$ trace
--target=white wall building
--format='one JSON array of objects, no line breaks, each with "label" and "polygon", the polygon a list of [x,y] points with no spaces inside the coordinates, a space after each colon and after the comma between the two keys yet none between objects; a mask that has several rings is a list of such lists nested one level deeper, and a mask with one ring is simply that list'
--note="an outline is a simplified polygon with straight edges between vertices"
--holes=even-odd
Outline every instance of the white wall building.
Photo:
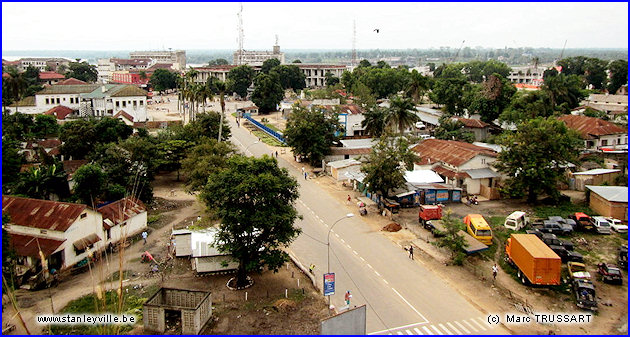
[{"label": "white wall building", "polygon": [[330,72],[334,77],[341,78],[342,74],[348,68],[344,65],[336,65],[314,64],[309,64],[295,63],[290,65],[295,65],[299,67],[306,76],[306,87],[311,88],[326,87],[326,74]]},{"label": "white wall building", "polygon": [[104,232],[105,245],[114,244],[120,241],[121,239],[130,237],[140,233],[147,228],[147,209],[141,201],[127,197],[98,208],[97,210],[102,216],[102,224]]},{"label": "white wall building", "polygon": [[272,51],[251,51],[243,50],[242,52],[238,50],[233,53],[233,64],[238,65],[262,66],[263,62],[270,59],[276,59],[280,61],[280,65],[285,63],[285,54],[280,51],[280,45],[274,45]]},{"label": "white wall building", "polygon": [[186,50],[169,50],[167,51],[137,51],[131,52],[129,58],[132,59],[150,59],[154,61],[154,63],[168,63],[173,64],[173,68],[177,70],[182,70],[182,71],[186,69]]},{"label": "white wall building", "polygon": [[147,113],[146,109],[147,101],[147,92],[133,85],[125,85],[105,84],[90,92],[80,95],[81,102],[79,108],[79,112],[81,116],[91,116],[98,117],[109,116],[111,117],[121,110],[123,110],[132,117],[134,122],[147,122]]}]

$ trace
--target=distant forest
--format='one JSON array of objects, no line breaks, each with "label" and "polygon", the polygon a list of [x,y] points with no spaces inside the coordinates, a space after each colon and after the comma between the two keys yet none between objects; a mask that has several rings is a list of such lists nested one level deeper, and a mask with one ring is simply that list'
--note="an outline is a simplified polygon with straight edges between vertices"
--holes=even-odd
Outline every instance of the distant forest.
[{"label": "distant forest", "polygon": [[[428,63],[441,64],[455,61],[460,62],[467,62],[473,60],[482,60],[497,59],[511,66],[526,65],[531,64],[533,59],[537,58],[539,64],[548,64],[562,57],[582,56],[599,58],[605,60],[628,59],[627,49],[567,49],[563,50],[559,48],[504,48],[498,49],[465,47],[460,50],[457,48],[441,47],[430,49],[373,50],[357,50],[358,59],[367,59],[371,61],[377,61],[383,59],[392,65],[422,66]],[[125,58],[129,57],[129,51],[3,51],[3,57],[17,56],[28,57],[64,57],[72,59],[85,59],[89,62],[95,64],[99,58],[116,57]],[[351,60],[351,50],[284,50],[286,62],[290,63],[298,59],[304,63],[317,63],[350,64]],[[214,59],[223,58],[231,63],[233,50],[187,50],[187,64],[205,64]]]}]

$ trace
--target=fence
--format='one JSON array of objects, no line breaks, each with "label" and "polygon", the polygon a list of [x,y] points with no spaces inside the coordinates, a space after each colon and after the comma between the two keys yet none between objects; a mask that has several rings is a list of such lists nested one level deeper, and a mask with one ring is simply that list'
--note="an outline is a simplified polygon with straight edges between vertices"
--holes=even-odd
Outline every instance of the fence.
[{"label": "fence", "polygon": [[251,116],[245,115],[244,114],[244,118],[245,118],[257,127],[263,131],[276,139],[282,143],[285,144],[286,142],[282,135],[252,118]]}]

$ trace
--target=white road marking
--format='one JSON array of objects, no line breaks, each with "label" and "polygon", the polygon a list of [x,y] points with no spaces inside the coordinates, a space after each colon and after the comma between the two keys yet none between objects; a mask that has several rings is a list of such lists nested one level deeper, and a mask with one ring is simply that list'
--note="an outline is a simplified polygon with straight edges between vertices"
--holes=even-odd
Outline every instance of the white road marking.
[{"label": "white road marking", "polygon": [[473,322],[477,325],[483,330],[487,330],[484,326],[480,324],[473,318],[472,318],[469,320]]},{"label": "white road marking", "polygon": [[339,234],[335,233],[335,235],[338,239],[339,238]]},{"label": "white road marking", "polygon": [[464,319],[463,318],[462,322],[466,323],[468,326],[476,332],[480,331],[477,329],[467,321]]},{"label": "white road marking", "polygon": [[370,269],[374,269],[373,268],[368,262],[367,267],[369,267]]},{"label": "white road marking", "polygon": [[357,255],[359,254],[355,251],[357,250],[353,250],[353,252],[356,256]]},{"label": "white road marking", "polygon": [[415,330],[416,334],[421,335],[423,335],[421,331],[417,328],[414,328],[414,332]]},{"label": "white road marking", "polygon": [[395,289],[392,286],[392,290],[408,305],[420,316],[422,317],[422,319],[426,322],[428,322],[428,320],[414,307]]},{"label": "white road marking", "polygon": [[341,242],[344,243],[345,243],[345,240],[344,239],[340,239]]},{"label": "white road marking", "polygon": [[413,333],[409,330],[405,330],[405,332],[409,335],[413,335]]},{"label": "white road marking", "polygon": [[451,330],[449,330],[442,324],[438,324],[441,329],[442,327],[442,330],[446,331],[447,334],[452,335],[454,334],[449,331]]},{"label": "white road marking", "polygon": [[435,334],[431,331],[425,326],[422,327],[425,332],[430,335],[431,335]]},{"label": "white road marking", "polygon": [[434,330],[440,335],[443,335],[443,333],[433,325],[429,326]]},{"label": "white road marking", "polygon": [[387,284],[389,284],[387,280],[383,279],[383,281]]},{"label": "white road marking", "polygon": [[462,333],[449,322],[447,322],[446,325],[447,325],[454,331],[455,331],[456,334],[461,335]]},{"label": "white road marking", "polygon": [[410,327],[425,324],[428,322],[424,321],[426,322],[422,322],[414,323],[410,324],[382,330],[369,333],[367,334],[372,335],[374,335],[379,334],[385,332],[389,332],[390,335],[392,331],[395,331],[399,329],[409,328]]},{"label": "white road marking", "polygon": [[402,335],[404,334],[400,331],[398,331],[397,333],[398,335]]},{"label": "white road marking", "polygon": [[374,271],[377,276],[381,277],[381,275],[376,271]]},{"label": "white road marking", "polygon": [[360,257],[361,260],[365,262],[365,259],[362,257]]},{"label": "white road marking", "polygon": [[470,334],[471,332],[465,327],[460,323],[456,321],[454,323],[460,327],[466,334]]},{"label": "white road marking", "polygon": [[479,317],[478,319],[483,323],[490,328],[494,327],[489,323],[487,321],[486,317]]}]

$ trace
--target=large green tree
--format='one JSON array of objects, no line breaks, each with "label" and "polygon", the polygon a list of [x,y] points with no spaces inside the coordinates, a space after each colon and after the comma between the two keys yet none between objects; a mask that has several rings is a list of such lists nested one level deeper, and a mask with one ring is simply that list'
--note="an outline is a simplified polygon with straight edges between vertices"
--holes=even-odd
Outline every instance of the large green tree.
[{"label": "large green tree", "polygon": [[567,113],[572,109],[578,106],[580,101],[587,96],[587,92],[583,89],[585,85],[583,78],[577,75],[565,75],[561,73],[560,74],[554,69],[544,72],[544,84],[543,82],[542,90],[549,94],[552,106],[555,110]]},{"label": "large green tree", "polygon": [[33,135],[37,138],[43,138],[54,137],[58,136],[60,127],[55,116],[39,114],[35,115],[33,127]]},{"label": "large green tree", "polygon": [[84,61],[85,62],[70,62],[68,70],[65,75],[66,78],[74,78],[86,82],[96,82],[98,78],[98,73],[97,69],[95,65],[91,65]]},{"label": "large green tree", "polygon": [[378,142],[372,149],[366,163],[361,166],[361,171],[365,173],[364,183],[368,184],[368,189],[385,197],[389,196],[389,192],[404,186],[406,181],[404,177],[404,173],[413,169],[413,164],[420,159],[415,152],[410,149],[408,141],[402,137],[392,137],[391,134],[386,134],[380,137]]},{"label": "large green tree", "polygon": [[15,187],[15,193],[27,196],[31,198],[44,199],[48,199],[54,194],[61,198],[66,198],[69,194],[67,179],[67,175],[63,169],[63,165],[58,161],[50,165],[45,165],[33,167],[26,171],[19,174]]},{"label": "large green tree", "polygon": [[11,139],[21,141],[32,139],[34,136],[32,133],[35,124],[32,116],[18,112],[12,114],[5,112],[2,116],[2,131],[3,139]]},{"label": "large green tree", "polygon": [[78,168],[73,177],[75,184],[74,189],[74,193],[81,202],[90,205],[95,205],[97,200],[102,196],[106,188],[106,175],[98,164],[87,164]]},{"label": "large green tree", "polygon": [[18,179],[18,173],[20,172],[21,166],[24,161],[23,156],[19,152],[18,142],[10,139],[3,139],[2,144],[2,187],[3,193],[8,193],[13,185]]},{"label": "large green tree", "polygon": [[463,113],[464,108],[463,95],[463,89],[467,82],[465,75],[461,73],[460,65],[449,65],[444,67],[439,77],[434,82],[430,96],[431,100],[436,103],[444,106],[444,111],[448,113],[459,115]]},{"label": "large green tree", "polygon": [[546,118],[539,117],[520,124],[515,132],[505,132],[497,142],[507,148],[499,153],[498,159],[495,165],[499,170],[509,176],[504,191],[513,196],[520,197],[527,193],[527,201],[534,204],[541,193],[545,193],[557,200],[559,196],[557,184],[563,176],[568,163],[576,163],[582,142],[576,132],[567,128],[564,123],[552,117]]},{"label": "large green tree", "polygon": [[261,67],[261,72],[267,74],[269,74],[273,69],[277,67],[281,64],[279,60],[275,58],[271,58],[264,61]]},{"label": "large green tree", "polygon": [[294,105],[293,112],[289,116],[284,136],[288,145],[292,148],[294,154],[308,159],[311,164],[318,165],[326,154],[330,153],[330,148],[338,138],[337,134],[340,133],[341,128],[337,113],[325,111],[316,107],[309,109]]},{"label": "large green tree", "polygon": [[217,58],[217,59],[210,60],[208,63],[209,66],[216,66],[223,65],[227,65],[230,63],[225,59],[221,58]]},{"label": "large green tree", "polygon": [[161,92],[168,89],[172,89],[177,88],[178,79],[179,75],[166,69],[156,69],[151,75],[149,81],[149,85],[156,91]]},{"label": "large green tree", "polygon": [[412,99],[414,103],[418,104],[422,103],[422,98],[429,88],[429,79],[418,72],[414,68],[411,72],[408,78],[408,82],[406,86],[405,94]]},{"label": "large green tree", "polygon": [[388,126],[395,128],[402,135],[406,129],[415,124],[415,123],[421,119],[415,113],[416,109],[411,99],[395,96],[390,101],[390,106],[387,111],[387,115],[385,121]]},{"label": "large green tree", "polygon": [[385,132],[386,128],[386,120],[388,113],[386,109],[381,107],[377,105],[373,105],[363,114],[364,118],[361,123],[361,125],[366,133],[371,136],[375,137],[379,137]]},{"label": "large green tree", "polygon": [[227,164],[227,159],[235,153],[234,145],[230,142],[218,142],[214,139],[205,139],[189,150],[186,157],[182,162],[182,166],[185,176],[187,188],[191,191],[200,191],[206,184],[210,175],[215,172],[225,168]]},{"label": "large green tree", "polygon": [[442,219],[443,225],[446,230],[443,234],[443,236],[439,238],[435,244],[439,247],[443,247],[449,249],[451,253],[451,260],[454,265],[461,265],[466,256],[464,250],[468,245],[460,231],[464,229],[464,226],[462,222],[452,216],[452,212],[449,208],[445,213]]},{"label": "large green tree", "polygon": [[506,107],[499,117],[499,121],[516,124],[538,117],[548,117],[554,114],[550,96],[547,92],[540,90],[527,92],[517,92],[513,97],[508,107]]},{"label": "large green tree", "polygon": [[275,72],[280,80],[280,83],[283,89],[292,89],[296,91],[304,89],[306,86],[306,77],[302,71],[298,66],[294,65],[279,65],[271,70],[271,72]]},{"label": "large green tree", "polygon": [[471,143],[475,141],[474,133],[465,130],[464,125],[461,121],[456,120],[451,117],[453,115],[445,114],[440,117],[439,121],[439,125],[434,131],[434,135],[436,139],[450,140],[461,141]]},{"label": "large green tree", "polygon": [[96,137],[95,141],[99,143],[106,143],[115,142],[126,139],[133,134],[133,128],[129,126],[119,119],[110,117],[103,117],[94,124],[94,134]]},{"label": "large green tree", "polygon": [[176,180],[179,181],[180,179],[180,170],[182,166],[182,162],[185,157],[186,159],[187,152],[193,144],[184,140],[169,140],[159,143],[157,147],[160,158],[161,166],[162,167],[170,171],[177,171],[177,176]]},{"label": "large green tree", "polygon": [[608,68],[610,72],[610,80],[607,87],[609,93],[613,94],[617,93],[618,89],[622,86],[628,83],[628,64],[627,60],[615,60],[609,64]]},{"label": "large green tree", "polygon": [[300,229],[293,224],[299,216],[294,204],[299,196],[297,180],[291,177],[286,169],[278,167],[277,161],[269,156],[261,158],[246,157],[238,155],[228,159],[226,169],[211,174],[200,197],[206,204],[210,212],[221,219],[221,223],[215,244],[220,251],[227,252],[239,261],[235,286],[244,286],[248,284],[247,277],[248,272],[259,272],[265,268],[276,271],[284,264],[288,257],[284,249],[299,235]]},{"label": "large green tree", "polygon": [[463,100],[469,113],[479,113],[483,122],[491,123],[500,116],[503,111],[510,105],[512,97],[516,92],[516,88],[507,80],[503,78],[498,74],[491,74],[488,79],[481,84],[477,85],[467,85],[465,91]]},{"label": "large green tree", "polygon": [[96,135],[94,131],[94,125],[92,122],[85,120],[78,120],[64,123],[60,129],[60,139],[63,143],[61,148],[61,152],[63,155],[72,157],[72,159],[83,159],[92,150],[95,143]]},{"label": "large green tree", "polygon": [[16,102],[16,112],[19,112],[19,102],[26,96],[26,92],[28,84],[23,75],[14,67],[7,68],[8,77],[6,78],[3,77],[2,84],[2,101],[4,106],[10,105],[11,103]]},{"label": "large green tree", "polygon": [[284,91],[281,84],[279,76],[276,73],[272,72],[268,74],[260,73],[255,80],[255,88],[251,98],[258,108],[260,113],[265,114],[275,111],[277,106],[284,97]]},{"label": "large green tree", "polygon": [[229,71],[228,75],[228,79],[231,80],[231,86],[230,91],[234,92],[242,98],[247,97],[247,90],[251,85],[254,79],[255,74],[253,68],[247,65],[243,65],[234,68]]}]

